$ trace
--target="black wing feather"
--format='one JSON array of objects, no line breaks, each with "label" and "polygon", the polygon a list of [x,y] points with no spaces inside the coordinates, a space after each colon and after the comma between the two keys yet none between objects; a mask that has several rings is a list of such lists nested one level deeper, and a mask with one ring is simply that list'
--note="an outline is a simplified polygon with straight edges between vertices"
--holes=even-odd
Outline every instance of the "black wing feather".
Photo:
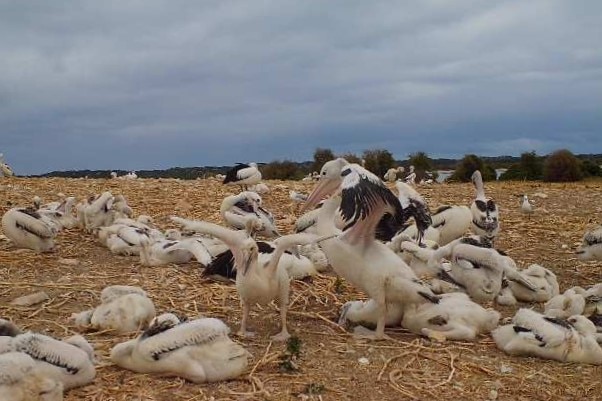
[{"label": "black wing feather", "polygon": [[237,163],[237,165],[227,171],[226,175],[224,179],[223,184],[225,184],[231,182],[235,182],[239,181],[237,174],[239,170],[250,167],[248,164]]},{"label": "black wing feather", "polygon": [[[341,203],[340,208],[342,217],[347,223],[343,230],[345,230],[352,226],[360,220],[364,220],[381,200],[393,208],[392,218],[395,224],[402,225],[406,219],[403,213],[403,209],[397,197],[385,186],[381,183],[377,183],[360,174],[360,179],[358,183],[351,187],[343,189],[341,193]],[[347,171],[344,169],[342,175]]]}]

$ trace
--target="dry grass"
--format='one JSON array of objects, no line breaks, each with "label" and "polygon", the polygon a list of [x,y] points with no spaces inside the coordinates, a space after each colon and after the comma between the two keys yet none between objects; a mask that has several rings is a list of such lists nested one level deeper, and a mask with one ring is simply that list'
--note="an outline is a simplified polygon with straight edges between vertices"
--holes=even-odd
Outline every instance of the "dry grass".
[{"label": "dry grass", "polygon": [[[294,282],[289,329],[301,339],[301,357],[295,361],[299,371],[282,373],[279,366],[286,344],[270,343],[269,336],[279,331],[276,306],[256,310],[251,320],[258,334],[255,339],[241,341],[253,355],[247,374],[233,381],[198,386],[179,379],[136,374],[113,366],[108,359],[109,348],[135,334],[118,336],[105,332],[84,333],[97,350],[98,374],[92,385],[70,391],[66,400],[312,400],[486,399],[517,400],[602,399],[602,367],[597,367],[506,356],[495,347],[490,337],[480,337],[476,343],[432,343],[400,329],[388,330],[392,340],[373,342],[357,340],[334,323],[343,302],[364,296],[345,283],[340,286],[334,275],[328,274],[314,279],[312,283]],[[101,290],[108,284],[140,285],[150,294],[159,312],[173,310],[189,316],[203,315],[221,318],[235,331],[240,321],[240,310],[234,286],[203,281],[195,264],[154,268],[141,266],[135,257],[114,256],[91,237],[77,230],[69,230],[58,236],[59,251],[39,256],[27,250],[15,250],[6,242],[0,242],[0,316],[10,318],[23,327],[61,337],[78,331],[69,321],[70,314],[96,305]],[[585,228],[600,220],[600,184],[486,183],[486,190],[501,206],[502,231],[499,245],[522,266],[536,262],[552,269],[558,276],[562,290],[574,285],[588,286],[601,281],[601,263],[577,261],[572,253]],[[137,214],[150,214],[162,229],[170,226],[168,216],[175,215],[219,222],[218,208],[222,198],[235,191],[215,181],[138,180],[134,181],[105,180],[33,179],[12,178],[0,181],[0,214],[13,205],[27,205],[36,193],[49,202],[60,192],[80,198],[106,190],[124,194]],[[263,197],[267,207],[274,212],[282,232],[289,232],[299,207],[287,198],[290,189],[309,193],[312,184],[297,182],[269,182],[272,191]],[[443,203],[468,204],[474,192],[467,183],[420,188],[433,209]],[[48,301],[31,308],[8,306],[11,299],[40,290],[51,295]],[[538,208],[530,221],[519,214],[517,194],[543,192],[548,198],[531,197]],[[80,262],[74,266],[61,263],[61,258],[74,258]],[[513,316],[514,308],[501,309],[504,317]],[[358,362],[359,358],[367,358],[368,364]]]}]

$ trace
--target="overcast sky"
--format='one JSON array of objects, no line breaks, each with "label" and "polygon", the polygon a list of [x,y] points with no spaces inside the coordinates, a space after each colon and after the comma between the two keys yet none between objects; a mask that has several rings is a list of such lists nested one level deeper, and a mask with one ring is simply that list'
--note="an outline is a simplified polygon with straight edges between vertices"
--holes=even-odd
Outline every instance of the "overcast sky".
[{"label": "overcast sky", "polygon": [[401,160],[414,151],[425,151],[432,157],[460,157],[470,152],[485,156],[514,155],[533,150],[542,155],[563,147],[577,153],[602,153],[602,0],[516,0],[317,1],[305,0],[178,1],[174,0],[0,1],[0,151],[18,175],[70,169],[151,169],[178,166],[228,165],[248,161],[268,162],[275,159],[310,160],[316,147],[331,147],[337,154],[385,147]]}]

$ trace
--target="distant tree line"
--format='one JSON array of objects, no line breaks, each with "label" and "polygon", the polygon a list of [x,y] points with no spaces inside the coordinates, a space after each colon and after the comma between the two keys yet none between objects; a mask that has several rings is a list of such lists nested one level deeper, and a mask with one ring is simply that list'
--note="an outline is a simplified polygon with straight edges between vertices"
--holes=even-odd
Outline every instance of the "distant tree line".
[{"label": "distant tree line", "polygon": [[[445,159],[431,159],[425,151],[409,154],[407,160],[396,160],[387,149],[371,149],[363,151],[360,155],[353,153],[337,155],[329,148],[316,148],[312,161],[296,162],[289,160],[275,160],[260,166],[263,178],[281,180],[298,180],[315,171],[319,172],[323,164],[338,157],[343,157],[350,162],[360,164],[370,171],[382,178],[388,169],[402,166],[408,170],[410,165],[414,166],[418,181],[425,177],[437,179],[436,171],[446,169],[455,171],[446,181],[468,182],[474,170],[480,170],[484,180],[496,180],[496,169],[503,168],[507,169],[498,179],[503,180],[539,180],[551,182],[560,182],[577,181],[585,178],[602,176],[602,155],[575,155],[564,148],[546,156],[537,155],[534,151],[524,153],[519,157],[506,156],[492,157],[480,157],[474,154],[467,154],[461,160]],[[176,167],[164,170],[140,170],[136,172],[139,178],[166,178],[189,179],[205,178],[219,174],[225,174],[232,166],[222,166],[218,167]],[[110,178],[111,170],[79,170],[77,171],[54,171],[39,177],[100,178]],[[125,175],[127,170],[112,170],[120,176]]]}]

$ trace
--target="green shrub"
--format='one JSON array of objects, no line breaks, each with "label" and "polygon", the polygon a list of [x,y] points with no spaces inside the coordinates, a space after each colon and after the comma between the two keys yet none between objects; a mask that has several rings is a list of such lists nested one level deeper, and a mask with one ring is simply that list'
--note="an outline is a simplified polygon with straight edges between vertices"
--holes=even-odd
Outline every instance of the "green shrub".
[{"label": "green shrub", "polygon": [[304,170],[300,169],[298,165],[292,161],[286,160],[280,161],[276,160],[269,163],[261,167],[262,178],[266,179],[289,180],[298,180],[304,177],[306,173]]},{"label": "green shrub", "polygon": [[477,156],[473,154],[468,154],[460,161],[454,172],[447,180],[451,181],[470,182],[473,171],[480,170],[483,180],[483,181],[496,180],[496,173],[494,169]]},{"label": "green shrub", "polygon": [[582,180],[583,175],[581,169],[581,163],[569,150],[563,149],[550,154],[545,160],[543,170],[543,180],[549,182],[569,182]]},{"label": "green shrub", "polygon": [[362,164],[361,158],[360,157],[353,153],[348,153],[338,156],[339,157],[343,158],[349,162],[350,163]]},{"label": "green shrub", "polygon": [[319,172],[324,164],[328,161],[335,159],[335,156],[331,149],[325,148],[316,148],[315,152],[313,157],[314,161],[310,170]]},{"label": "green shrub", "polygon": [[543,177],[543,158],[536,155],[534,151],[521,154],[521,158],[519,162],[510,166],[509,169],[500,176],[500,180],[541,180]]},{"label": "green shrub", "polygon": [[594,161],[592,161],[587,159],[582,161],[581,166],[582,171],[584,176],[587,177],[598,176],[602,176],[602,170],[598,164]]},{"label": "green shrub", "polygon": [[368,150],[364,151],[363,156],[364,161],[365,159],[365,168],[373,173],[379,177],[383,177],[386,172],[390,168],[394,167],[395,163],[393,156],[389,151],[381,149],[376,149],[374,150]]}]

